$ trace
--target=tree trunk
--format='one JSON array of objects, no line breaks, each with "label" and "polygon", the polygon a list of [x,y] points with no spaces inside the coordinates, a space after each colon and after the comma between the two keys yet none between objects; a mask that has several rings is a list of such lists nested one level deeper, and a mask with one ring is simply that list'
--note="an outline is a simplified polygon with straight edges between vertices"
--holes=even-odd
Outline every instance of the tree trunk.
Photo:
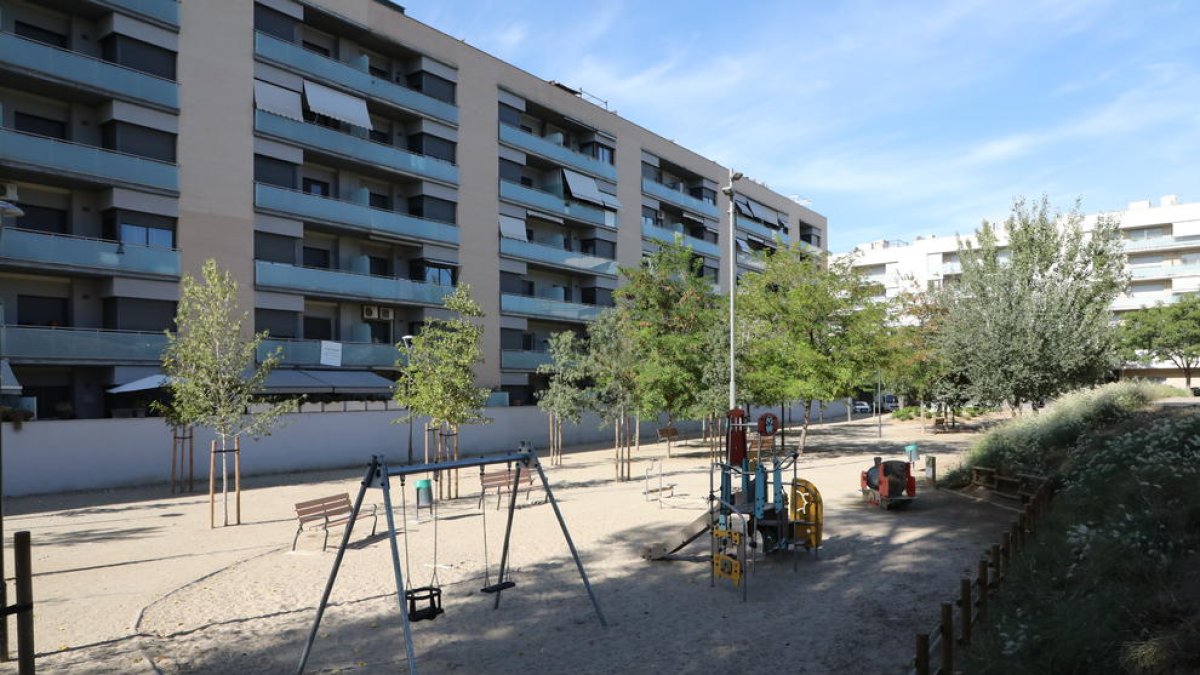
[{"label": "tree trunk", "polygon": [[804,412],[801,432],[801,436],[799,444],[799,454],[803,455],[806,448],[806,444],[810,421],[811,419],[811,402],[806,399],[802,399],[804,407]]},{"label": "tree trunk", "polygon": [[852,421],[853,405],[853,398],[848,398],[846,402],[847,404],[847,408],[846,412],[847,416],[847,422]]},{"label": "tree trunk", "polygon": [[229,526],[228,490],[227,479],[227,435],[221,434],[221,478],[223,505],[223,514],[224,526]]}]

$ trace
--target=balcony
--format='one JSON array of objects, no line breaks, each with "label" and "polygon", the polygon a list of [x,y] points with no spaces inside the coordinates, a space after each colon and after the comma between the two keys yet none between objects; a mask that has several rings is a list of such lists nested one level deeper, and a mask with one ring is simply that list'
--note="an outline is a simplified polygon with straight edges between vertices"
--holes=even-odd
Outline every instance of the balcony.
[{"label": "balcony", "polygon": [[130,276],[165,277],[175,279],[180,277],[180,253],[176,250],[137,245],[5,227],[0,227],[0,263],[26,266],[40,270],[57,270]]},{"label": "balcony", "polygon": [[684,208],[696,213],[706,215],[712,218],[719,218],[720,214],[717,206],[652,180],[644,178],[642,182],[642,190],[646,194],[679,207]]},{"label": "balcony", "polygon": [[765,261],[750,253],[743,252],[739,251],[736,256],[738,264],[744,267],[757,271],[762,271],[766,269]]},{"label": "balcony", "polygon": [[178,85],[174,82],[72,51],[51,46],[10,33],[0,33],[0,67],[31,73],[37,77],[63,83],[98,93],[107,98],[124,99],[174,111],[178,109]]},{"label": "balcony", "polygon": [[1116,297],[1111,305],[1111,311],[1122,311],[1138,309],[1149,307],[1159,304],[1171,304],[1179,300],[1179,296],[1168,292],[1138,294],[1136,295],[1124,295]]},{"label": "balcony", "polygon": [[71,365],[158,365],[167,343],[166,334],[159,332],[142,332],[53,327],[5,326],[4,331],[4,353],[13,363]]},{"label": "balcony", "polygon": [[1123,247],[1126,252],[1139,252],[1161,250],[1183,249],[1200,247],[1200,240],[1195,239],[1188,241],[1181,241],[1172,236],[1163,236],[1159,237],[1137,240],[1123,240]]},{"label": "balcony", "polygon": [[594,320],[604,308],[599,306],[561,301],[551,299],[509,294],[501,294],[501,311],[507,314],[520,315],[538,318],[575,322],[588,322]]},{"label": "balcony", "polygon": [[1131,268],[1131,277],[1135,279],[1166,278],[1172,278],[1182,276],[1200,275],[1200,264],[1177,264],[1173,265],[1162,264],[1142,267],[1137,267]]},{"label": "balcony", "polygon": [[172,27],[178,28],[180,24],[179,17],[179,3],[174,0],[94,0],[100,4],[114,8],[124,12],[130,12],[141,15]]},{"label": "balcony", "polygon": [[58,175],[67,175],[103,187],[119,186],[173,192],[178,192],[178,168],[174,164],[94,147],[21,132],[10,129],[0,129],[0,166],[17,167]]},{"label": "balcony", "polygon": [[380,168],[453,184],[458,183],[458,168],[449,162],[410,152],[396,147],[375,142],[314,124],[301,122],[259,110],[255,112],[255,130],[264,134],[353,161],[372,165]]},{"label": "balcony", "polygon": [[787,243],[788,239],[781,231],[770,228],[759,222],[748,219],[739,215],[737,218],[737,228],[762,239],[768,242],[774,242],[777,237]]},{"label": "balcony", "polygon": [[458,123],[458,108],[453,105],[384,79],[374,77],[364,70],[360,70],[349,64],[308,52],[299,46],[262,33],[255,32],[255,54],[259,57],[331,84],[351,88],[369,97],[454,124]]},{"label": "balcony", "polygon": [[[399,356],[396,346],[392,344],[341,342],[341,366],[345,368],[394,368]],[[268,339],[260,343],[257,356],[259,362],[277,349],[281,350],[282,365],[301,367],[319,367],[323,365],[320,361],[321,340],[292,340]]]},{"label": "balcony", "polygon": [[957,275],[962,273],[962,266],[961,262],[949,262],[941,264],[940,273],[943,275]]},{"label": "balcony", "polygon": [[560,248],[507,238],[500,238],[500,254],[537,263],[544,263],[563,268],[590,273],[614,276],[618,275],[618,266],[615,261],[570,251]]},{"label": "balcony", "polygon": [[255,185],[255,207],[260,210],[310,222],[317,222],[379,236],[458,245],[459,241],[459,228],[453,225],[387,210],[377,209],[361,204],[336,200],[295,190],[259,183]]},{"label": "balcony", "polygon": [[526,132],[506,124],[500,124],[499,137],[500,141],[526,152],[545,158],[561,165],[598,176],[611,181],[617,181],[617,172],[615,166],[598,160],[588,155],[583,154],[544,138]]},{"label": "balcony", "polygon": [[554,361],[548,352],[543,352],[512,350],[502,350],[501,355],[501,369],[506,370],[536,371],[539,366],[549,364]]},{"label": "balcony", "polygon": [[416,304],[430,306],[441,306],[444,297],[453,291],[453,287],[437,285],[389,277],[382,277],[337,270],[302,267],[288,264],[255,260],[255,281],[258,288],[297,292],[307,295],[386,303]]},{"label": "balcony", "polygon": [[616,228],[615,213],[574,202],[552,193],[527,187],[507,181],[500,181],[500,198],[517,203],[522,205],[566,218],[591,224],[612,228]]},{"label": "balcony", "polygon": [[673,242],[677,233],[681,238],[683,244],[689,247],[695,252],[717,258],[721,257],[718,244],[692,237],[684,233],[643,223],[642,231],[644,238],[665,242]]}]

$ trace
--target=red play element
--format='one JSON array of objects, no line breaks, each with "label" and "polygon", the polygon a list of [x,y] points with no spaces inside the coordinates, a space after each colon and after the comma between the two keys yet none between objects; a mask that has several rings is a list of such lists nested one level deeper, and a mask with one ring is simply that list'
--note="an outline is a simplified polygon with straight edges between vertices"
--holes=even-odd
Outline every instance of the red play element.
[{"label": "red play element", "polygon": [[877,456],[872,467],[860,473],[860,490],[868,503],[886,509],[890,508],[893,504],[902,504],[912,501],[916,496],[916,477],[912,474],[912,463],[894,460],[885,462]]},{"label": "red play element", "polygon": [[730,440],[728,461],[730,465],[740,466],[747,455],[747,445],[746,430],[742,423],[746,416],[746,412],[737,407],[729,411],[728,415]]},{"label": "red play element", "polygon": [[772,413],[767,412],[761,415],[758,420],[757,426],[757,430],[760,436],[773,436],[779,428],[779,418]]}]

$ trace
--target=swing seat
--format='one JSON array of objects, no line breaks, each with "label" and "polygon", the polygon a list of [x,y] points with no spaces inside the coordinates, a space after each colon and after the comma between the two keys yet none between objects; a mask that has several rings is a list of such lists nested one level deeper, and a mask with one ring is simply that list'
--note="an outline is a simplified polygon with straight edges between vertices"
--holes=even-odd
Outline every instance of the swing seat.
[{"label": "swing seat", "polygon": [[[408,603],[408,616],[410,621],[414,622],[434,619],[444,611],[441,605],[441,589],[437,587],[421,587],[411,589],[405,592]],[[418,603],[428,603],[426,607],[418,607]]]},{"label": "swing seat", "polygon": [[504,590],[512,588],[516,586],[516,582],[509,580],[486,586],[480,589],[482,593],[492,594]]}]

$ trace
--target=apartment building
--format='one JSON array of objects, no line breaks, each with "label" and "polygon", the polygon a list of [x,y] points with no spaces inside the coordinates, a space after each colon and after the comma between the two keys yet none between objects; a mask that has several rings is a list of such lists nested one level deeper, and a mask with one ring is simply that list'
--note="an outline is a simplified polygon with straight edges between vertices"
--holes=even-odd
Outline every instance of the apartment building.
[{"label": "apartment building", "polygon": [[753,251],[786,241],[824,248],[826,218],[748,178],[735,181],[732,199],[722,192],[731,170],[622,118],[569,87],[540,79],[408,17],[394,4],[372,0],[181,2],[169,0],[0,0],[0,199],[12,206],[0,227],[0,297],[4,313],[0,349],[39,417],[94,417],[140,413],[142,398],[108,390],[156,373],[179,295],[179,280],[213,257],[240,282],[240,304],[271,337],[263,350],[282,349],[284,366],[268,383],[272,391],[333,395],[387,394],[401,336],[416,333],[455,285],[466,282],[487,315],[478,382],[512,405],[530,404],[550,333],[581,329],[607,305],[621,282],[618,266],[632,266],[661,242],[680,236],[703,261],[703,273],[724,293],[729,267],[754,269]]},{"label": "apartment building", "polygon": [[[1131,279],[1128,291],[1113,301],[1112,310],[1117,317],[1124,312],[1161,303],[1168,304],[1187,294],[1200,292],[1200,202],[1182,203],[1176,195],[1165,195],[1155,205],[1149,200],[1131,202],[1126,210],[1109,214],[1089,214],[1083,219],[1084,230],[1093,227],[1100,215],[1109,215],[1118,219]],[[880,300],[892,298],[907,290],[919,290],[951,281],[961,273],[957,237],[919,237],[913,242],[881,240],[861,245],[845,255],[855,255],[855,267],[881,288]],[[1153,378],[1180,386],[1184,384],[1182,373],[1169,364],[1154,364],[1154,368],[1132,367],[1123,372],[1128,376]]]}]

